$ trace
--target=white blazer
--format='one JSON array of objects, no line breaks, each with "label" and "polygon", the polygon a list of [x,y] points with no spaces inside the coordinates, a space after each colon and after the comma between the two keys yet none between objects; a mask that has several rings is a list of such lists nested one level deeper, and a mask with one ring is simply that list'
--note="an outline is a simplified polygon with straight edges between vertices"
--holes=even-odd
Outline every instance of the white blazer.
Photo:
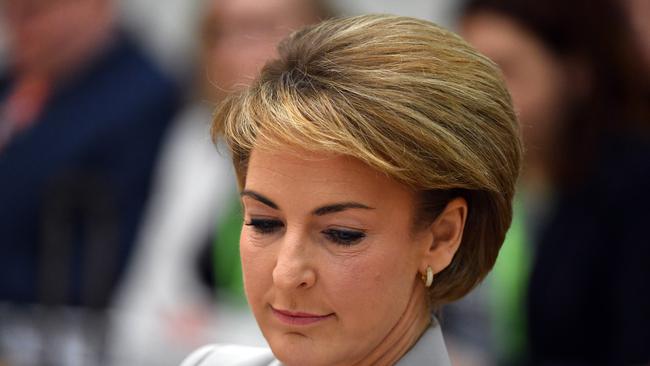
[{"label": "white blazer", "polygon": [[[270,349],[266,348],[229,345],[210,345],[197,350],[184,360],[181,366],[283,366],[280,362],[275,358]],[[395,366],[452,366],[450,361],[439,324],[435,322],[425,331],[416,344],[399,360]]]}]

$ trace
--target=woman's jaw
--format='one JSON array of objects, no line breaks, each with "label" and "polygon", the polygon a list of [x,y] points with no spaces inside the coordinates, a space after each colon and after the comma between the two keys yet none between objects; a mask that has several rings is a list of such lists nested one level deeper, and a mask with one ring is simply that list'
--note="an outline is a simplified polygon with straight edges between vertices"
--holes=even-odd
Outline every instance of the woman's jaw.
[{"label": "woman's jaw", "polygon": [[414,284],[413,293],[403,315],[377,347],[374,348],[368,355],[358,362],[353,365],[357,366],[368,365],[386,366],[393,365],[407,353],[415,344],[420,337],[431,323],[431,316],[427,298],[426,289],[419,279],[416,279]]}]

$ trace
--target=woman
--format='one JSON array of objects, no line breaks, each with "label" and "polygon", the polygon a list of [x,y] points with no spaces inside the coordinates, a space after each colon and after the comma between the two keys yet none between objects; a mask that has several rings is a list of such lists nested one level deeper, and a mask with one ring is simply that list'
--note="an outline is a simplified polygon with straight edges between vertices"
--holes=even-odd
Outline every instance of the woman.
[{"label": "woman", "polygon": [[279,59],[267,64],[253,86],[226,99],[214,118],[213,138],[223,137],[231,150],[245,212],[240,247],[246,297],[271,350],[210,346],[195,352],[183,365],[272,365],[430,364],[449,365],[439,325],[431,315],[433,309],[463,296],[485,276],[494,262],[511,218],[511,201],[519,169],[520,147],[516,122],[508,94],[496,66],[455,35],[428,22],[410,18],[381,15],[372,15],[327,21],[293,34],[279,46]]}]

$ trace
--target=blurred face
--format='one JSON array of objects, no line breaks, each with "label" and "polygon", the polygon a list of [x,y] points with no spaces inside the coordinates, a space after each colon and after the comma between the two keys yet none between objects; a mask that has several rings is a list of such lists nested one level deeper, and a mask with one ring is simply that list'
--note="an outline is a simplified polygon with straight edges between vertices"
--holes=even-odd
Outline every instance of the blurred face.
[{"label": "blurred face", "polygon": [[285,37],[293,31],[317,20],[317,16],[309,6],[310,1],[295,0],[223,0],[215,2],[206,21],[206,29],[203,61],[207,74],[207,78],[214,86],[207,85],[205,93],[213,99],[220,99],[229,91],[250,84],[265,63],[276,55],[276,45]]},{"label": "blurred face", "polygon": [[6,15],[10,35],[12,60],[18,72],[33,74],[47,78],[51,78],[67,72],[76,67],[100,44],[99,37],[103,36],[112,22],[112,9],[108,0],[7,0],[3,4]]},{"label": "blurred face", "polygon": [[[276,151],[254,150],[250,159],[245,186],[242,195],[245,217],[240,246],[246,294],[251,307],[261,329],[276,356],[286,365],[350,365],[368,358],[407,311],[407,305],[415,296],[424,299],[424,286],[418,284],[422,248],[429,245],[412,232],[413,193],[402,185],[353,158],[300,151]],[[424,309],[418,316],[429,318]]]},{"label": "blurred face", "polygon": [[537,155],[545,155],[548,150],[553,148],[553,142],[560,124],[567,97],[567,81],[563,65],[540,41],[522,27],[507,17],[488,12],[479,12],[465,18],[462,23],[462,33],[465,39],[481,52],[497,63],[502,70],[523,130],[524,140],[527,146],[527,156],[529,160]]}]

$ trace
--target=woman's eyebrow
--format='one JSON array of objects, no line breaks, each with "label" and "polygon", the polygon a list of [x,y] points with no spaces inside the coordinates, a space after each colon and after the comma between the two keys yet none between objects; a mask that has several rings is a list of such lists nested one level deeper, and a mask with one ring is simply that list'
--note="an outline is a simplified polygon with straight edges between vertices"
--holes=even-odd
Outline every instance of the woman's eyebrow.
[{"label": "woman's eyebrow", "polygon": [[370,207],[360,203],[354,202],[342,202],[344,203],[339,203],[323,206],[314,210],[311,214],[318,216],[334,213],[342,211],[349,209],[366,209],[371,210],[375,208]]},{"label": "woman's eyebrow", "polygon": [[268,198],[256,192],[249,190],[244,190],[240,193],[240,197],[248,196],[260,202],[265,205],[277,210],[279,207],[278,205]]}]

